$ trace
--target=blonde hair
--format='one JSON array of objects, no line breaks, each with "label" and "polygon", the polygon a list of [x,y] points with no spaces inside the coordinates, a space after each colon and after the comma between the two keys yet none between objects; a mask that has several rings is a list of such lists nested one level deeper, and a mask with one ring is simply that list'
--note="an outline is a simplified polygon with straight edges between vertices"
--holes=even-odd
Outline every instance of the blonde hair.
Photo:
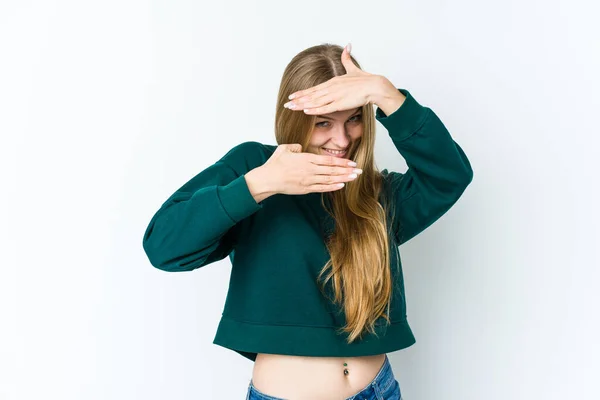
[{"label": "blonde hair", "polygon": [[[348,333],[347,343],[351,343],[366,330],[375,334],[374,323],[382,316],[390,323],[389,312],[392,290],[392,280],[390,268],[389,225],[386,219],[386,198],[381,205],[379,201],[383,183],[381,173],[377,170],[374,159],[375,127],[375,117],[372,104],[362,105],[363,135],[351,145],[348,156],[364,171],[355,181],[348,182],[343,189],[322,193],[321,200],[322,204],[335,221],[335,229],[325,242],[331,257],[323,267],[317,279],[327,274],[319,286],[322,294],[328,281],[332,280],[334,296],[332,301],[343,306],[346,318],[346,324],[341,331]],[[336,76],[343,75],[346,71],[340,59],[343,50],[341,46],[326,43],[308,48],[294,56],[284,71],[276,103],[275,132],[277,144],[300,143],[305,152],[315,125],[316,116],[290,110],[282,106],[288,101],[289,94],[320,84]],[[332,209],[326,209],[324,196],[329,196]],[[351,56],[353,63],[360,68],[355,59]]]}]

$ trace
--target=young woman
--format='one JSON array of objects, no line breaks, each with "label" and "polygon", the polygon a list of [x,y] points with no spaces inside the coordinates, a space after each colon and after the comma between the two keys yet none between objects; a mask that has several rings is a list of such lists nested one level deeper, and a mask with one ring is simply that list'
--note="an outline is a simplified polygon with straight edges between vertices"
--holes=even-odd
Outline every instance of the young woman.
[{"label": "young woman", "polygon": [[[229,256],[232,265],[229,289],[214,342],[255,362],[246,399],[328,400],[333,399],[401,399],[400,386],[393,373],[386,353],[405,348],[416,342],[407,320],[403,275],[398,247],[426,229],[454,205],[474,176],[467,156],[432,110],[420,104],[407,89],[396,88],[387,78],[362,71],[348,48],[327,44],[310,47],[296,55],[285,69],[277,102],[275,132],[277,146],[251,141],[240,143],[173,193],[151,219],[144,235],[143,247],[152,265],[166,271],[191,271]],[[386,128],[394,145],[409,167],[405,173],[376,169],[374,153],[376,119]],[[240,93],[237,101],[252,101],[252,93]]]}]

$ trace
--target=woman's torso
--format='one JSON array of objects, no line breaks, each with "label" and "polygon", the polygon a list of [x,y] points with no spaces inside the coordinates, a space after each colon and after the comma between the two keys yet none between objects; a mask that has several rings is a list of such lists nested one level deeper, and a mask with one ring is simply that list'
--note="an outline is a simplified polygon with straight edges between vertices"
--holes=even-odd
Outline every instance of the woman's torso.
[{"label": "woman's torso", "polygon": [[[326,400],[335,399],[345,399],[361,391],[374,379],[385,361],[385,354],[355,357],[309,357],[259,353],[256,358],[253,369],[252,385],[261,392],[274,397],[297,399]],[[343,373],[346,368],[348,373]]]}]

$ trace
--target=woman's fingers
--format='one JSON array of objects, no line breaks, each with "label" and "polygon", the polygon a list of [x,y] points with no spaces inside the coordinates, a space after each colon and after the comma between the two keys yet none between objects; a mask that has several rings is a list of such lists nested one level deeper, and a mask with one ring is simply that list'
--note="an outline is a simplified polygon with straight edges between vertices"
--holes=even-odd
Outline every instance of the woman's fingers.
[{"label": "woman's fingers", "polygon": [[341,189],[346,184],[342,183],[335,183],[337,184],[325,185],[321,185],[317,184],[310,187],[310,192],[327,192]]},{"label": "woman's fingers", "polygon": [[311,175],[307,180],[311,191],[328,191],[338,189],[344,186],[339,184],[355,180],[362,172],[361,169],[349,165],[349,163],[356,164],[356,163],[344,158],[322,155],[317,155],[311,154],[310,161],[314,164],[310,171]]},{"label": "woman's fingers", "polygon": [[336,167],[329,165],[316,165],[312,167],[312,172],[316,175],[323,175],[325,176],[330,175],[334,176],[339,175],[349,175],[354,174],[358,175],[362,174],[362,169],[353,167]]},{"label": "woman's fingers", "polygon": [[343,183],[355,180],[359,174],[355,173],[345,173],[343,174],[315,174],[309,177],[306,181],[311,185],[330,185],[339,183]]},{"label": "woman's fingers", "polygon": [[329,156],[322,156],[316,155],[316,158],[314,158],[312,170],[315,174],[322,175],[340,175],[361,174],[363,170],[352,166],[348,166],[348,162],[352,160]]},{"label": "woman's fingers", "polygon": [[313,168],[314,173],[318,175],[340,175],[361,174],[363,170],[358,168],[352,167],[328,166],[320,165],[314,165]]},{"label": "woman's fingers", "polygon": [[356,167],[356,162],[343,158],[326,155],[320,155],[308,153],[307,154],[311,163],[318,165],[340,166],[349,167],[347,166]]}]

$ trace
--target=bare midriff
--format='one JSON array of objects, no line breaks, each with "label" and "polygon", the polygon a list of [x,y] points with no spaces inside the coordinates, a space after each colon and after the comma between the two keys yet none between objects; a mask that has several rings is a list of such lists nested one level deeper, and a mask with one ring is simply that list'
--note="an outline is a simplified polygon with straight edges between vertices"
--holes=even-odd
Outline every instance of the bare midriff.
[{"label": "bare midriff", "polygon": [[304,400],[331,400],[336,399],[343,400],[363,390],[378,374],[385,360],[385,354],[355,357],[309,357],[259,353],[256,358],[253,369],[252,378],[252,385],[261,392],[268,395],[285,399]]}]

